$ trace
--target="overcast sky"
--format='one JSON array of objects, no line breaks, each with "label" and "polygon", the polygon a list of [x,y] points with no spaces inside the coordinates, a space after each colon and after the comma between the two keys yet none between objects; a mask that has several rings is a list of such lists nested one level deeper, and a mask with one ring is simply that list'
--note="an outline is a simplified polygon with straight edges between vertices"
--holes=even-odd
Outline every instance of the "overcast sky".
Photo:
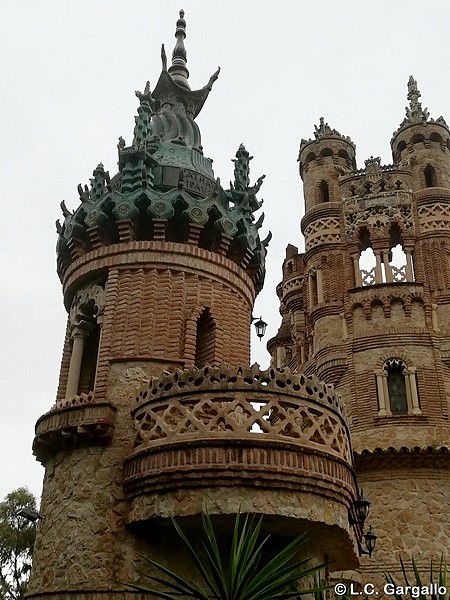
[{"label": "overcast sky", "polygon": [[[160,73],[160,46],[163,41],[170,56],[179,8],[186,9],[188,65],[192,90],[202,87],[220,64],[221,74],[198,119],[205,153],[214,159],[214,171],[225,186],[233,175],[232,159],[241,141],[254,156],[251,166],[252,181],[265,172],[266,178],[260,193],[266,214],[263,235],[272,230],[266,286],[258,298],[254,313],[269,322],[267,341],[279,327],[278,304],[274,289],[281,277],[281,264],[287,242],[303,247],[298,228],[304,205],[297,161],[300,138],[310,138],[320,116],[356,143],[358,168],[369,155],[381,156],[383,164],[391,163],[390,137],[404,117],[408,76],[415,74],[424,104],[434,118],[442,114],[450,121],[449,35],[450,3],[446,0],[372,0],[277,0],[198,0],[157,2],[153,0],[3,0],[0,27],[0,69],[2,88],[0,99],[0,130],[2,135],[0,249],[2,328],[0,338],[0,500],[8,491],[25,484],[39,496],[43,470],[30,454],[35,420],[54,404],[66,318],[55,268],[55,220],[61,216],[59,204],[64,198],[70,211],[78,206],[77,183],[87,184],[97,163],[102,161],[112,176],[116,171],[118,136],[131,143],[137,100],[133,91],[144,88],[147,78],[154,87]],[[269,362],[264,343],[254,340],[254,359],[264,366]]]}]

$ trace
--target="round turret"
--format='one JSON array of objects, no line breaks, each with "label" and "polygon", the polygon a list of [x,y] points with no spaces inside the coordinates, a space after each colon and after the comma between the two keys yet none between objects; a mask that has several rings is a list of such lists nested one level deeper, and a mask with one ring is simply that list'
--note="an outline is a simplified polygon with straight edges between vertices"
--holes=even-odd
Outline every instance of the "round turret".
[{"label": "round turret", "polygon": [[329,127],[328,123],[324,123],[323,117],[321,117],[319,126],[315,126],[315,140],[302,140],[298,159],[299,163],[300,175],[303,181],[306,212],[319,204],[339,201],[339,185],[338,180],[340,175],[345,175],[356,169],[355,152],[355,146],[351,139],[342,135],[337,131]]},{"label": "round turret", "polygon": [[391,142],[394,165],[411,168],[412,178],[412,189],[417,190],[430,187],[450,187],[450,132],[447,124],[442,116],[435,120],[430,117],[427,109],[423,109],[419,100],[421,95],[417,87],[417,83],[411,75],[408,84],[408,95],[409,107],[406,107],[406,117],[399,127],[394,133]]},{"label": "round turret", "polygon": [[[63,282],[71,264],[85,255],[104,247],[122,243],[152,241],[187,244],[226,257],[243,269],[252,281],[257,294],[264,282],[266,249],[272,234],[262,241],[258,232],[264,220],[264,213],[256,221],[254,214],[263,204],[255,198],[265,176],[259,177],[255,185],[250,186],[250,155],[242,144],[236,152],[234,178],[229,189],[224,189],[214,176],[211,159],[204,157],[199,127],[195,121],[221,69],[216,71],[202,89],[193,91],[189,87],[184,43],[186,22],[181,10],[175,34],[177,40],[173,54],[171,67],[167,69],[167,57],[162,46],[162,71],[153,92],[148,81],[143,92],[135,92],[139,102],[131,146],[127,146],[123,137],[118,138],[119,172],[111,179],[101,163],[94,171],[90,187],[78,185],[81,205],[72,213],[61,203],[65,219],[62,225],[58,223],[58,274]],[[66,297],[66,306],[70,306],[73,297]]]}]

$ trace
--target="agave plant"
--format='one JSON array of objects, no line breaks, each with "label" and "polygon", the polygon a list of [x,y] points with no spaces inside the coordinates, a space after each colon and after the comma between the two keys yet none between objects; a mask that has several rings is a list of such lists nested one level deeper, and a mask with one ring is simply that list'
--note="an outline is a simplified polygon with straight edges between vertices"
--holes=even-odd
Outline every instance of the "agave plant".
[{"label": "agave plant", "polygon": [[[262,517],[257,520],[254,516],[246,516],[243,522],[240,513],[236,516],[231,544],[227,551],[222,551],[209,514],[202,514],[204,557],[196,551],[176,521],[172,519],[173,524],[179,536],[184,543],[195,566],[197,574],[196,581],[188,580],[148,557],[143,556],[156,570],[158,574],[143,574],[149,581],[159,584],[158,590],[128,583],[127,586],[142,593],[151,593],[154,597],[169,600],[188,598],[200,600],[279,600],[299,597],[307,593],[316,593],[328,588],[320,586],[317,575],[324,564],[314,566],[310,564],[311,558],[303,559],[295,558],[308,541],[304,535],[295,539],[269,560],[264,560],[263,553],[270,535],[261,540],[261,531]],[[313,587],[301,590],[297,589],[297,583],[304,578],[314,581]]]},{"label": "agave plant", "polygon": [[408,597],[417,600],[448,600],[446,581],[446,564],[442,554],[437,572],[433,568],[433,561],[430,562],[429,582],[424,580],[418,568],[414,558],[411,559],[412,566],[412,570],[414,574],[414,580],[411,582],[408,576],[407,569],[401,557],[400,560],[404,583],[396,582],[391,574],[385,574],[386,583],[392,585],[392,594],[390,589],[388,594],[391,595],[397,600],[403,600]]}]

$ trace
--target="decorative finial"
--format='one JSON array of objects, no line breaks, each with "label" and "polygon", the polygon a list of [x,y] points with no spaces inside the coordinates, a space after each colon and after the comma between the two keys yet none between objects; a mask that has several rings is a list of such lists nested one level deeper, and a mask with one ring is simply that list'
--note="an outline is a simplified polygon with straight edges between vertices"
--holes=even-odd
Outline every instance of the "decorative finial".
[{"label": "decorative finial", "polygon": [[406,115],[409,122],[414,123],[427,122],[429,115],[428,109],[422,109],[422,105],[419,101],[421,94],[417,86],[417,82],[411,74],[408,81],[408,93],[407,98],[409,102],[409,107],[406,107]]},{"label": "decorative finial", "polygon": [[342,137],[340,133],[336,130],[331,128],[328,123],[324,121],[323,115],[319,120],[319,126],[314,125],[315,130],[314,133],[316,139],[321,139],[319,138],[333,136]]},{"label": "decorative finial", "polygon": [[186,22],[184,18],[185,13],[182,8],[179,13],[179,19],[177,19],[175,36],[177,40],[172,55],[172,65],[169,69],[169,72],[175,82],[179,85],[188,89],[190,89],[188,81],[189,73],[186,66],[187,62],[187,53],[184,44],[184,40],[186,37]]}]

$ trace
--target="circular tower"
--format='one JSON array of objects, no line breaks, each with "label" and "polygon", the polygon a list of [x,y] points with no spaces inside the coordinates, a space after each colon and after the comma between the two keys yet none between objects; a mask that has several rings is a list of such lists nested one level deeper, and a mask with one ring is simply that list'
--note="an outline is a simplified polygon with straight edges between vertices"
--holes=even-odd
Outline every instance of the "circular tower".
[{"label": "circular tower", "polygon": [[[384,582],[384,572],[401,574],[398,558],[414,557],[421,571],[428,569],[437,547],[445,556],[450,550],[446,532],[450,524],[450,513],[444,500],[450,492],[449,396],[450,392],[450,173],[449,130],[442,116],[434,121],[421,106],[416,81],[411,77],[408,83],[408,104],[406,118],[392,138],[394,164],[382,166],[380,157],[369,157],[363,169],[355,169],[353,145],[322,122],[316,129],[316,139],[300,143],[300,173],[304,182],[306,212],[301,224],[306,250],[303,256],[289,245],[283,269],[283,280],[280,285],[283,323],[279,336],[269,343],[275,364],[281,346],[294,348],[290,368],[315,375],[336,386],[348,409],[358,482],[372,504],[370,522],[379,538],[373,557],[361,556],[360,570],[366,581]],[[370,248],[374,264],[367,265],[361,253]],[[303,344],[308,352],[294,351]]]},{"label": "circular tower", "polygon": [[63,202],[64,224],[58,224],[58,266],[68,318],[56,405],[37,421],[33,452],[46,467],[41,512],[45,517],[38,529],[29,594],[32,598],[130,598],[133,593],[117,582],[138,582],[142,552],[161,562],[175,561],[182,572],[188,568],[171,530],[169,516],[185,517],[189,527],[198,528],[202,509],[212,514],[233,515],[240,511],[272,515],[271,524],[276,535],[289,537],[306,526],[320,534],[314,552],[336,558],[337,569],[355,563],[355,538],[347,522],[357,492],[345,412],[333,389],[315,378],[249,365],[250,327],[254,298],[263,285],[265,256],[270,235],[262,241],[258,233],[264,219],[253,216],[262,204],[255,198],[263,179],[250,186],[249,167],[251,156],[242,144],[236,153],[233,184],[225,190],[214,177],[210,160],[204,156],[196,119],[220,71],[201,90],[190,90],[184,43],[186,24],[181,10],[175,34],[177,39],[170,68],[163,47],[161,74],[155,88],[135,93],[139,100],[132,144],[118,138],[119,172],[112,178],[99,163],[88,186],[79,186],[80,206],[71,213]]},{"label": "circular tower", "polygon": [[[315,139],[301,142],[299,155],[300,171],[304,186],[305,214],[301,222],[301,229],[305,238],[304,271],[304,293],[306,297],[305,308],[309,315],[304,332],[306,339],[304,358],[309,359],[315,357],[318,376],[328,382],[338,383],[345,369],[345,355],[341,316],[343,299],[347,289],[348,278],[352,276],[352,264],[343,239],[341,228],[342,201],[340,187],[340,179],[356,169],[355,154],[355,146],[349,137],[344,136],[331,127],[321,117],[319,126],[315,126]],[[292,304],[292,293],[287,293],[286,304]]]}]

